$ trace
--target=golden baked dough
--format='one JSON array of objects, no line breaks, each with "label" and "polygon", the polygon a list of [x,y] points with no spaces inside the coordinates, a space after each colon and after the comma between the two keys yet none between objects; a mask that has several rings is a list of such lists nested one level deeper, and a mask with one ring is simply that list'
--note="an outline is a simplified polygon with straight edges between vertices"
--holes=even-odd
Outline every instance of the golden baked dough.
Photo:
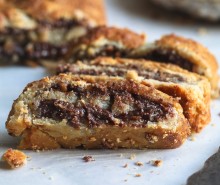
[{"label": "golden baked dough", "polygon": [[141,49],[133,53],[138,58],[143,58],[147,59],[161,62],[166,63],[170,63],[178,65],[183,68],[188,70],[199,74],[206,77],[210,81],[212,89],[212,96],[216,98],[219,94],[218,87],[218,73],[217,75],[218,66],[217,62],[214,56],[210,52],[209,50],[199,43],[193,40],[182,37],[172,34],[166,35],[152,44],[147,45],[147,47]]},{"label": "golden baked dough", "polygon": [[138,48],[144,45],[146,40],[145,39],[145,35],[143,34],[138,34],[128,29],[124,28],[110,27],[104,26],[100,26],[90,30],[88,33],[80,38],[75,42],[73,42],[72,46],[69,50],[66,58],[70,60],[70,62],[73,61],[80,59],[84,60],[89,59],[95,58],[98,56],[124,57],[126,57],[133,49]]},{"label": "golden baked dough", "polygon": [[85,34],[90,29],[96,26],[105,24],[105,14],[103,0],[26,0],[9,0],[0,2],[0,35],[1,39],[0,50],[1,50],[0,57],[0,64],[8,64],[21,63],[23,64],[40,62],[43,60],[51,60],[56,61],[65,55],[68,48],[69,42]]},{"label": "golden baked dough", "polygon": [[190,133],[189,125],[182,113],[182,109],[178,101],[167,95],[153,88],[141,84],[129,78],[129,80],[118,77],[99,77],[82,75],[60,74],[60,75],[46,78],[29,84],[14,103],[6,124],[9,135],[22,136],[22,140],[20,144],[19,148],[24,149],[53,149],[61,147],[68,148],[84,147],[85,148],[175,148],[181,145]]},{"label": "golden baked dough", "polygon": [[188,120],[191,126],[192,131],[197,132],[201,131],[202,128],[210,122],[210,96],[211,90],[210,85],[207,79],[201,76],[194,73],[189,72],[175,65],[169,64],[164,64],[150,61],[142,60],[128,59],[100,57],[93,60],[87,61],[87,63],[78,62],[75,64],[69,64],[61,66],[57,69],[57,73],[68,73],[77,74],[92,75],[123,76],[131,76],[138,79],[143,81],[144,84],[152,86],[157,89],[169,95],[179,99],[180,104],[183,108],[183,112],[185,116]]},{"label": "golden baked dough", "polygon": [[[66,20],[72,19],[80,21],[84,20],[88,22],[88,24],[95,25],[105,25],[106,19],[104,8],[104,4],[103,0],[45,0],[27,0],[23,1],[19,0],[6,0],[0,2],[0,12],[6,15],[6,20],[13,23],[18,21],[22,21],[22,16],[26,16],[34,20],[39,20],[44,21],[53,22],[60,19],[68,19]],[[22,23],[24,28],[30,25],[25,25],[25,22]],[[0,20],[1,22],[5,20]]]}]

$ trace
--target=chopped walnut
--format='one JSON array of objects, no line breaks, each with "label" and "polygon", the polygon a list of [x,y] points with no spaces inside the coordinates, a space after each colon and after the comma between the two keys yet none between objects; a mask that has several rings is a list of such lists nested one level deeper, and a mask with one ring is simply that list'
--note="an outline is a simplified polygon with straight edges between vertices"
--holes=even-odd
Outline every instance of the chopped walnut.
[{"label": "chopped walnut", "polygon": [[95,161],[95,158],[94,160],[92,156],[84,156],[83,159],[86,163],[87,162]]},{"label": "chopped walnut", "polygon": [[9,149],[3,154],[2,159],[8,163],[11,168],[17,168],[24,165],[26,162],[27,157],[23,152],[16,150],[14,150],[10,148],[11,149]]},{"label": "chopped walnut", "polygon": [[158,167],[162,165],[162,160],[156,160],[155,161],[154,160],[152,164],[154,164],[152,165]]},{"label": "chopped walnut", "polygon": [[150,143],[154,143],[158,142],[158,137],[155,135],[149,133],[145,133],[145,139]]}]

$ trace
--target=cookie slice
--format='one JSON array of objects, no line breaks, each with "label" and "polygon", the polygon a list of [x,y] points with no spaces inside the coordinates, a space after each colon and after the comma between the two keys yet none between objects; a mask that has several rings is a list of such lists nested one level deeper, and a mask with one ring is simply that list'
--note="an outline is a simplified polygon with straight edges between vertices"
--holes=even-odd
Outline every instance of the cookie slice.
[{"label": "cookie slice", "polygon": [[76,64],[70,64],[63,66],[61,66],[57,69],[57,73],[64,73],[81,74],[92,75],[123,76],[133,76],[138,75],[140,80],[142,80],[142,83],[155,88],[169,95],[179,99],[180,104],[183,108],[184,115],[188,119],[193,131],[198,133],[206,125],[210,122],[210,92],[211,90],[210,85],[207,79],[199,75],[184,70],[177,66],[169,64],[165,64],[142,60],[123,59],[117,58],[117,59],[101,57],[94,60],[88,61],[88,64],[80,62]]},{"label": "cookie slice", "polygon": [[138,34],[128,29],[122,28],[102,26],[100,26],[90,30],[86,35],[78,39],[76,43],[74,41],[72,48],[68,51],[67,58],[71,61],[83,60],[96,58],[98,56],[125,57],[134,49],[144,45],[145,41],[145,35],[141,34]]},{"label": "cookie slice", "polygon": [[26,149],[53,149],[61,147],[68,148],[84,147],[85,148],[175,148],[179,146],[184,142],[190,131],[188,122],[182,114],[182,108],[176,100],[169,96],[151,87],[148,87],[137,82],[118,77],[99,77],[82,75],[60,74],[60,75],[46,78],[29,84],[14,103],[6,124],[7,129],[9,134],[15,136],[23,136],[19,148]]},{"label": "cookie slice", "polygon": [[103,0],[53,0],[55,1],[47,0],[30,0],[26,1],[12,0],[9,1],[3,0],[0,3],[0,64],[21,64],[32,63],[29,61],[40,62],[43,60],[57,60],[61,58],[65,55],[67,50],[69,41],[85,34],[90,29],[96,26],[105,24],[105,15],[103,3]]},{"label": "cookie slice", "polygon": [[189,71],[194,72],[206,77],[210,81],[212,89],[212,96],[216,98],[219,94],[218,89],[218,73],[217,75],[218,66],[217,62],[214,56],[210,52],[209,50],[199,43],[189,39],[172,34],[170,35],[166,35],[152,44],[149,44],[145,47],[137,49],[134,53],[130,54],[135,58],[144,58],[144,59],[156,61],[164,63],[171,63],[179,66]]}]

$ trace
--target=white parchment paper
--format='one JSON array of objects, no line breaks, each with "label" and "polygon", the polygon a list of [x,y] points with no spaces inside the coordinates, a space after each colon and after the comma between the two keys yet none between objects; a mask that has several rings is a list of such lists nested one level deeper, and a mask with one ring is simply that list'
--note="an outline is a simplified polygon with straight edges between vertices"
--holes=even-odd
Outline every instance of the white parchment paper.
[{"label": "white parchment paper", "polygon": [[[72,150],[61,150],[42,152],[24,151],[30,158],[24,167],[14,170],[9,170],[0,162],[0,185],[12,185],[16,184],[29,185],[49,184],[60,185],[113,185],[123,184],[132,185],[136,184],[141,185],[184,185],[188,176],[203,166],[203,162],[211,155],[216,152],[220,144],[220,116],[217,115],[220,113],[220,100],[216,100],[212,102],[211,110],[212,112],[212,121],[201,133],[194,136],[193,139],[188,139],[184,145],[177,149],[171,150]],[[209,48],[216,56],[220,61],[220,25],[194,22],[190,23],[180,22],[175,22],[172,16],[167,16],[164,12],[164,19],[156,19],[148,14],[152,10],[144,0],[106,0],[106,7],[110,24],[130,28],[138,32],[147,32],[149,42],[160,37],[163,34],[174,33],[197,40]],[[47,75],[43,68],[11,67],[0,68],[0,155],[2,155],[7,148],[11,147],[15,148],[18,140],[8,135],[5,128],[5,122],[13,101],[20,94],[27,83],[41,78]],[[155,167],[148,163],[152,160],[163,160],[162,166]],[[92,155],[95,161],[86,163],[81,159],[85,155]],[[136,161],[142,162],[144,166],[135,166]],[[156,8],[156,11],[163,15],[163,10]],[[129,159],[134,153],[136,157],[133,160]],[[134,177],[139,173],[141,177]],[[127,168],[122,167],[127,164]]]}]

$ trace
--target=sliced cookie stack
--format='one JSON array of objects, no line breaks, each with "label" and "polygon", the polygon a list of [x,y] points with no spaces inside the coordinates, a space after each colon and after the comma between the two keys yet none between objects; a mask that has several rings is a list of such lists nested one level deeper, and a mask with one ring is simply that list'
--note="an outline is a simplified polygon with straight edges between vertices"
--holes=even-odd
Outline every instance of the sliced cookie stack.
[{"label": "sliced cookie stack", "polygon": [[89,30],[86,34],[70,41],[67,50],[60,63],[49,59],[42,63],[56,70],[56,75],[28,84],[22,93],[14,103],[6,124],[9,134],[22,137],[20,148],[25,149],[52,149],[61,147],[68,148],[82,147],[89,148],[176,148],[184,142],[191,132],[199,132],[210,122],[210,97],[217,97],[217,85],[218,81],[217,68],[217,63],[214,57],[206,48],[192,40],[173,35],[167,35],[154,43],[146,44],[144,35],[135,33],[127,29],[123,29],[112,27],[100,26]]}]

